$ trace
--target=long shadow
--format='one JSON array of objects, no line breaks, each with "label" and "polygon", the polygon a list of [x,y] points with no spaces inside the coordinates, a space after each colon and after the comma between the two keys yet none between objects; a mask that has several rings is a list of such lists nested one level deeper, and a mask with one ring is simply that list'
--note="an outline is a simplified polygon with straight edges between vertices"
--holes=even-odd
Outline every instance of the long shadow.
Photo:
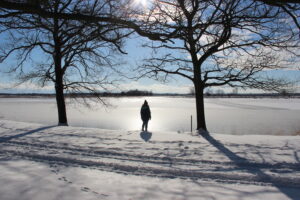
[{"label": "long shadow", "polygon": [[252,163],[246,159],[237,155],[221,143],[215,139],[208,133],[206,134],[202,134],[203,139],[204,138],[211,144],[221,152],[225,155],[239,167],[243,169],[256,176],[258,181],[264,182],[266,183],[270,183],[287,196],[291,199],[295,200],[299,199],[299,196],[294,191],[296,190],[290,189],[275,181],[274,180],[271,176],[262,171],[259,167],[254,168],[256,169],[250,168],[252,169],[247,168],[247,163],[249,166],[254,164]]},{"label": "long shadow", "polygon": [[30,131],[15,135],[12,136],[0,137],[0,142],[6,142],[12,139],[14,139],[26,136],[27,135],[28,135],[41,131],[55,127],[57,126],[45,126],[47,127],[36,128],[38,129],[30,130]]},{"label": "long shadow", "polygon": [[152,133],[147,131],[143,131],[140,133],[140,137],[146,142],[150,140],[152,136]]}]

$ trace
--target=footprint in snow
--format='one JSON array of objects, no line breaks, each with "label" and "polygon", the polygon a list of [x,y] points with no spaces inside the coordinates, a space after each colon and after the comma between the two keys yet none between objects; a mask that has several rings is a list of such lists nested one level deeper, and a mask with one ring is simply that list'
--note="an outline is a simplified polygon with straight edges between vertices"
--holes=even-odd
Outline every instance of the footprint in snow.
[{"label": "footprint in snow", "polygon": [[89,192],[91,190],[87,187],[84,187],[80,189],[85,192]]},{"label": "footprint in snow", "polygon": [[58,180],[62,180],[66,182],[67,181],[65,177],[61,177],[59,178],[58,179]]},{"label": "footprint in snow", "polygon": [[73,182],[68,180],[66,177],[61,177],[57,179],[65,182],[69,184],[72,184]]},{"label": "footprint in snow", "polygon": [[89,188],[87,187],[83,187],[82,186],[81,191],[88,192],[92,192],[93,194],[100,195],[106,197],[108,197],[110,195],[102,194],[97,193],[99,192],[93,191]]},{"label": "footprint in snow", "polygon": [[56,174],[58,174],[58,170],[53,169],[50,171]]},{"label": "footprint in snow", "polygon": [[49,154],[53,155],[54,154],[58,154],[58,151],[51,151],[53,152],[49,152]]},{"label": "footprint in snow", "polygon": [[50,168],[52,168],[51,171],[52,172],[56,174],[58,174],[59,170],[60,171],[57,165],[53,164],[50,164]]}]

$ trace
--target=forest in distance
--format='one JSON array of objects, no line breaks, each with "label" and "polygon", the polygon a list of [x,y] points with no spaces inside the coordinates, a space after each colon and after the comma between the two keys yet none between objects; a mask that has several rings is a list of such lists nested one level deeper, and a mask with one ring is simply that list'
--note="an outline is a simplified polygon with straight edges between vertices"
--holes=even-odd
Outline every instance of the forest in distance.
[{"label": "forest in distance", "polygon": [[[130,90],[129,91],[115,92],[104,92],[95,94],[91,93],[73,93],[65,94],[66,98],[81,97],[90,97],[92,98],[97,96],[108,97],[128,97],[133,96],[131,97],[142,96],[166,96],[166,97],[170,96],[179,97],[194,97],[194,94],[188,93],[184,94],[178,93],[153,93],[152,91]],[[204,97],[209,98],[300,98],[300,93],[284,93],[286,92],[278,93],[226,93],[222,92],[210,93],[204,93]],[[25,98],[51,97],[55,97],[55,93],[0,93],[0,98],[20,98],[27,97]]]}]

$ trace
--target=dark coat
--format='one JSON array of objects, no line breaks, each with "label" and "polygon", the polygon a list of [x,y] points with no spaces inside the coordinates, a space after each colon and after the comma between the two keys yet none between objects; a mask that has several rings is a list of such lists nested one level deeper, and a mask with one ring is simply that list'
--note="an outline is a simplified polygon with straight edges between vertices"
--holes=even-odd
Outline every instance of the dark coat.
[{"label": "dark coat", "polygon": [[145,102],[141,108],[141,112],[140,110],[141,117],[143,121],[149,121],[147,120],[151,119],[151,112],[149,107],[147,103],[146,104]]}]

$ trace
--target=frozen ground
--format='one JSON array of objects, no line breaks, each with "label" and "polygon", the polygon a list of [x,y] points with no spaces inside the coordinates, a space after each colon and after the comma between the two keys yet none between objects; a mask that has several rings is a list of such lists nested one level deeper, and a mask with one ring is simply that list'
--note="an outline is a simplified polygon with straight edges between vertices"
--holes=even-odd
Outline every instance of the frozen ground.
[{"label": "frozen ground", "polygon": [[240,136],[213,134],[202,136],[194,136],[188,133],[166,132],[149,132],[108,130],[92,128],[66,127],[47,126],[39,124],[17,122],[0,119],[0,200],[66,200],[113,199],[117,200],[142,199],[198,199],[212,200],[225,199],[235,200],[258,199],[265,199],[280,200],[291,199],[295,200],[300,199],[300,136],[274,136],[256,135]]},{"label": "frozen ground", "polygon": [[[300,99],[291,99],[265,98],[261,99],[241,98],[210,98],[205,100],[205,109],[207,126],[210,131],[216,133],[242,135],[251,135],[255,134],[266,135],[300,135]],[[101,128],[119,130],[139,130],[141,127],[141,122],[139,114],[140,109],[145,97],[125,97],[123,98],[106,98],[113,106],[109,108],[105,108],[98,104],[92,104],[92,108],[89,109],[79,104],[68,104],[67,111],[70,126]],[[194,98],[151,97],[147,97],[152,113],[152,119],[149,125],[152,131],[174,131],[179,132],[190,131],[190,117],[193,116],[193,127],[195,130],[195,105]],[[0,118],[17,121],[22,121],[52,125],[57,123],[57,114],[55,100],[54,98],[45,99],[45,98],[32,99],[28,98],[0,98]]]}]

